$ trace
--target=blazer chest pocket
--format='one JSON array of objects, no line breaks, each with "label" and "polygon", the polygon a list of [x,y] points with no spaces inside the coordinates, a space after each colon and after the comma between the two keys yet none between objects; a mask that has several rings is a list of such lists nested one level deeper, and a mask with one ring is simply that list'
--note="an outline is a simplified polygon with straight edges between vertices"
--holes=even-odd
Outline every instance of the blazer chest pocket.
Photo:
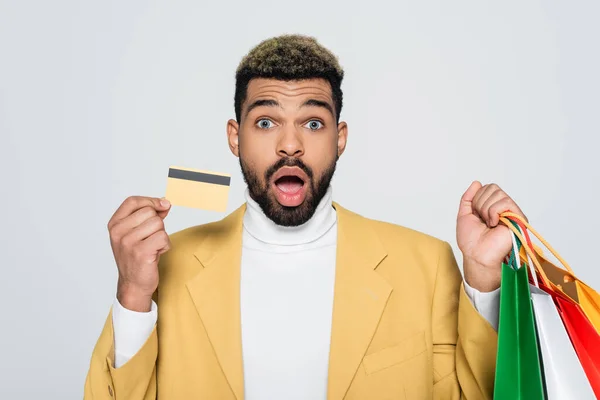
[{"label": "blazer chest pocket", "polygon": [[369,375],[379,371],[405,362],[425,352],[427,350],[424,331],[418,334],[412,336],[396,345],[389,347],[387,347],[374,353],[367,355],[363,358],[363,364],[366,374]]}]

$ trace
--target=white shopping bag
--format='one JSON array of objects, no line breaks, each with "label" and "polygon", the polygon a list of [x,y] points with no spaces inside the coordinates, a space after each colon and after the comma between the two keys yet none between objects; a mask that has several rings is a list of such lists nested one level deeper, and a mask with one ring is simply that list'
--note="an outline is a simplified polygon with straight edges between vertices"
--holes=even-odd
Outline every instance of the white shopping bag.
[{"label": "white shopping bag", "polygon": [[590,384],[583,369],[552,299],[547,293],[533,285],[530,285],[531,294],[538,337],[538,341],[541,353],[544,381],[548,400],[579,400],[596,399]]}]

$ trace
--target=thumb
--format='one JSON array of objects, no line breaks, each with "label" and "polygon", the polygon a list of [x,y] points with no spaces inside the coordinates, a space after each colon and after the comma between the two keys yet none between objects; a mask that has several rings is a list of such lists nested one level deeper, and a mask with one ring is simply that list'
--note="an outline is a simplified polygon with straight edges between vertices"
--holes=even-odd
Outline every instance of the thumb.
[{"label": "thumb", "polygon": [[459,218],[466,215],[469,215],[473,213],[472,206],[472,202],[477,192],[482,188],[482,184],[478,181],[473,181],[461,198],[460,203],[458,214]]},{"label": "thumb", "polygon": [[160,218],[164,220],[170,211],[171,209],[171,205],[169,201],[165,198],[164,197],[160,199],[161,210],[157,210],[157,214]]}]

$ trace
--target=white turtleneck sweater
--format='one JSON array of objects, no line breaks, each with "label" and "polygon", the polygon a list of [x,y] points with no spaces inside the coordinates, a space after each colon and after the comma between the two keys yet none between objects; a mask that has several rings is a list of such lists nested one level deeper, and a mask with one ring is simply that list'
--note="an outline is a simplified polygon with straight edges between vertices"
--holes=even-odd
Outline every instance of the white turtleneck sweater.
[{"label": "white turtleneck sweater", "polygon": [[[337,216],[332,204],[332,195],[330,187],[312,218],[303,225],[296,227],[280,227],[266,217],[259,205],[245,192],[247,207],[243,221],[241,276],[241,320],[245,399],[326,399],[328,364],[334,291],[337,231]],[[153,302],[151,312],[141,313],[127,310],[115,299],[113,309],[113,320],[115,344],[115,368],[120,367],[138,352],[152,332],[157,319],[157,305]],[[499,290],[482,294],[465,283],[466,292],[477,310],[496,328],[498,319]]]}]

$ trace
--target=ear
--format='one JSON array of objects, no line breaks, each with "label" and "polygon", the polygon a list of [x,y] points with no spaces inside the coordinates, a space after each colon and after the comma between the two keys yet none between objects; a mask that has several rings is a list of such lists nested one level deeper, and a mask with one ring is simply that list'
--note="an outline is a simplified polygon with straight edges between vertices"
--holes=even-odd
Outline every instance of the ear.
[{"label": "ear", "polygon": [[339,158],[342,155],[346,147],[348,132],[348,127],[346,122],[340,122],[338,125],[338,135],[337,144],[338,151],[337,153]]},{"label": "ear", "polygon": [[236,157],[239,157],[239,125],[237,121],[230,119],[227,123],[227,130],[228,142],[230,150]]}]

